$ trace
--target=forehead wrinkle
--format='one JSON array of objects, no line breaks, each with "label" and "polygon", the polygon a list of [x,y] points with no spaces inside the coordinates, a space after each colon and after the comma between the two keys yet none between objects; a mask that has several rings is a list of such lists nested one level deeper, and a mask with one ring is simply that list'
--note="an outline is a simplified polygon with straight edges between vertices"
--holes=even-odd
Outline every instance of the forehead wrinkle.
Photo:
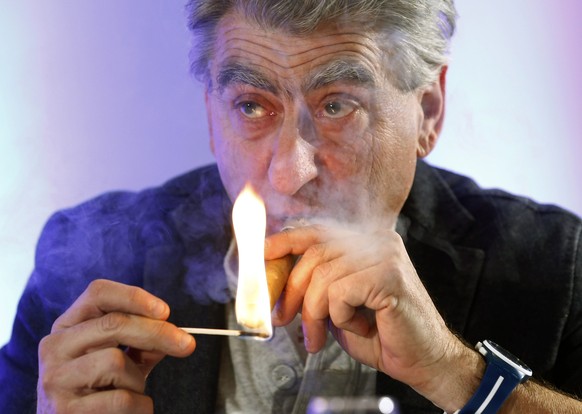
[{"label": "forehead wrinkle", "polygon": [[[323,43],[319,42],[294,53],[285,53],[291,56],[298,56],[323,48],[336,48],[351,44],[365,48],[369,48],[374,44],[375,40],[371,37],[355,34],[357,33],[347,33],[340,35],[333,35],[333,34],[322,36],[317,40],[323,40],[336,37],[345,38],[351,35],[365,39],[363,40],[358,40],[351,38],[335,41],[332,43]],[[257,34],[252,37],[245,37],[231,36],[224,39],[224,45],[228,45],[234,42],[248,43],[252,45],[269,51],[276,50],[273,46],[273,42],[278,41],[271,37],[261,34]],[[293,43],[296,39],[295,45],[301,45],[301,40],[315,40],[308,37],[291,37],[291,41],[287,36],[284,40],[284,46],[286,47],[290,46],[289,42]],[[252,39],[258,39],[265,40],[267,43],[258,42]]]},{"label": "forehead wrinkle", "polygon": [[[337,33],[335,32],[316,32],[305,35],[298,35],[288,34],[283,31],[275,31],[275,33],[268,33],[261,29],[257,29],[258,33],[253,33],[249,35],[249,29],[237,27],[228,27],[223,30],[223,34],[226,38],[225,43],[237,40],[254,44],[268,49],[272,49],[271,44],[277,41],[278,34],[285,45],[289,45],[290,38],[296,40],[296,44],[300,44],[302,40],[307,40],[325,42],[319,46],[311,47],[305,51],[299,52],[293,55],[299,55],[321,47],[330,46],[325,40],[336,37],[343,38],[348,38],[351,40],[343,40],[334,44],[347,44],[352,43],[366,47],[370,47],[367,42],[375,44],[377,40],[372,35],[358,31]],[[265,39],[270,45],[264,45],[254,42],[248,38],[251,37],[259,39]],[[243,32],[243,36],[238,36],[232,32]],[[364,40],[358,41],[353,39],[352,37],[361,38]]]},{"label": "forehead wrinkle", "polygon": [[[267,57],[239,48],[231,48],[230,51],[236,51],[240,53],[240,57],[232,53],[229,59],[234,61],[226,65],[225,68],[244,70],[264,79],[265,85],[270,84],[271,88],[259,87],[274,92],[276,88],[274,83],[269,81],[267,76],[261,72],[254,70],[249,66],[235,61],[238,59],[247,59],[249,55],[256,56],[269,64],[251,63],[255,67],[263,67],[270,71],[276,71],[275,67],[285,71],[293,70],[299,67],[311,64],[329,56],[337,55],[337,51],[332,50],[327,53],[317,55],[312,58],[293,65],[285,66]],[[325,71],[327,76],[331,76],[331,72],[335,72],[343,76],[340,80],[347,80],[364,85],[374,82],[373,72],[364,66],[361,62],[361,55],[352,51],[344,51],[344,56],[324,64],[324,69],[317,72],[322,76]],[[286,76],[279,72],[276,76],[280,79],[293,79],[294,75]],[[354,54],[356,58],[347,58],[346,56]],[[221,69],[219,73],[224,72]]]},{"label": "forehead wrinkle", "polygon": [[[310,46],[309,48],[294,53],[284,52],[276,49],[270,44],[268,45],[256,42],[249,39],[234,37],[225,40],[224,44],[229,51],[238,51],[244,54],[256,56],[267,61],[271,64],[279,67],[282,69],[294,69],[306,63],[312,62],[316,59],[340,52],[349,53],[359,53],[364,55],[366,50],[370,51],[370,46],[364,42],[349,40],[338,42],[331,44],[324,44],[316,46]],[[285,65],[267,57],[261,54],[242,47],[238,45],[232,46],[232,42],[241,43],[247,43],[259,49],[265,50],[267,53],[274,52],[283,57],[283,61],[300,58],[304,55],[311,54],[315,54],[314,58],[307,60],[301,61],[295,64],[289,64]],[[316,54],[319,49],[328,49],[329,52],[321,54]],[[354,45],[354,48],[345,47],[349,45]],[[267,39],[267,36],[259,36]],[[367,39],[371,39],[364,36],[360,36]],[[332,35],[324,36],[325,37],[332,37]]]},{"label": "forehead wrinkle", "polygon": [[[335,82],[346,82],[367,87],[376,83],[374,73],[366,64],[375,66],[376,44],[372,37],[355,32],[346,33],[345,35],[356,35],[362,39],[352,39],[330,44],[324,43],[292,53],[286,53],[262,42],[263,39],[274,40],[260,33],[255,35],[253,39],[246,36],[236,37],[236,28],[226,29],[222,48],[226,64],[220,69],[216,80],[221,92],[229,85],[236,83],[250,86],[279,95],[292,96],[291,90],[299,91],[298,87],[305,91],[317,89]],[[306,73],[302,80],[289,73],[302,66],[321,67]],[[324,34],[317,37],[324,40],[336,34]],[[316,64],[332,55],[331,61]],[[300,60],[303,55],[307,55],[305,60]],[[253,47],[244,47],[245,43]],[[261,54],[261,49],[268,52]],[[252,57],[258,58],[253,63]],[[333,55],[339,55],[334,60]],[[297,85],[297,79],[302,83]],[[287,83],[287,87],[282,86]]]}]

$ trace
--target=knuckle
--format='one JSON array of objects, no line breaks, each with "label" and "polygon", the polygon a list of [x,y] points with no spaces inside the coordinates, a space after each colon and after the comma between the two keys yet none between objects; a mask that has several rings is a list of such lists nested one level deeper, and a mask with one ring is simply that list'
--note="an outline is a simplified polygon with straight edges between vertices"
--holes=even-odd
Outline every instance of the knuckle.
[{"label": "knuckle", "polygon": [[62,328],[63,324],[64,314],[62,314],[54,321],[51,327],[51,333],[57,332],[58,331]]},{"label": "knuckle", "polygon": [[39,394],[48,395],[53,387],[54,381],[53,377],[52,370],[48,369],[41,369],[39,373],[38,386],[38,390]]},{"label": "knuckle", "polygon": [[129,291],[129,302],[133,303],[138,302],[140,301],[144,292],[141,288],[136,287],[132,286],[128,286],[130,290]]},{"label": "knuckle", "polygon": [[167,322],[161,322],[155,321],[152,325],[152,326],[149,332],[148,332],[150,341],[151,340],[155,340],[153,339],[160,337],[164,337],[169,334],[168,333],[170,326]]},{"label": "knuckle", "polygon": [[342,298],[344,297],[345,289],[344,285],[341,283],[332,283],[328,288],[328,296],[330,301],[331,301],[337,298]]},{"label": "knuckle", "polygon": [[391,242],[398,242],[402,241],[402,238],[398,232],[393,230],[385,231],[387,230],[381,229],[379,233],[382,238],[386,238]]},{"label": "knuckle", "polygon": [[39,360],[41,363],[45,360],[51,355],[53,347],[52,345],[53,341],[53,336],[51,335],[47,335],[40,340],[38,347],[38,354]]},{"label": "knuckle", "polygon": [[61,368],[57,367],[50,367],[52,368],[43,367],[40,371],[37,386],[39,395],[49,396],[56,395],[64,378],[70,373],[64,372]]},{"label": "knuckle", "polygon": [[124,389],[117,389],[112,393],[111,404],[111,408],[113,412],[124,412],[128,411],[133,408],[134,402],[133,394],[129,391]]},{"label": "knuckle", "polygon": [[330,312],[330,318],[332,319],[333,323],[337,328],[341,328],[342,329],[348,327],[349,327],[349,323],[352,319],[354,314],[348,310],[349,311],[339,311],[335,310],[332,312]]},{"label": "knuckle", "polygon": [[313,276],[316,280],[320,280],[320,281],[329,279],[333,274],[333,267],[330,262],[325,262],[315,267],[313,271]]},{"label": "knuckle", "polygon": [[37,350],[37,354],[38,358],[39,366],[45,368],[49,366],[54,366],[56,361],[60,359],[58,354],[62,347],[61,346],[62,341],[60,333],[53,333],[42,338],[39,342]]},{"label": "knuckle", "polygon": [[97,279],[92,281],[91,281],[87,288],[86,289],[86,293],[91,297],[98,297],[102,295],[105,290],[109,287],[112,282],[109,281],[104,279]]},{"label": "knuckle", "polygon": [[113,312],[105,315],[99,318],[99,327],[102,332],[108,333],[113,332],[117,332],[121,330],[129,323],[130,316],[123,313],[117,312]]},{"label": "knuckle", "polygon": [[407,269],[405,265],[401,263],[393,263],[387,267],[387,274],[389,275],[392,288],[396,290],[401,290],[406,286],[408,279],[408,274]]},{"label": "knuckle", "polygon": [[326,249],[324,244],[323,244],[317,243],[319,244],[314,244],[307,248],[304,254],[302,255],[307,259],[312,259],[317,258],[324,257]]},{"label": "knuckle", "polygon": [[125,371],[127,368],[127,361],[124,353],[121,349],[117,348],[109,348],[110,352],[109,356],[107,359],[107,367],[109,372],[117,373]]}]

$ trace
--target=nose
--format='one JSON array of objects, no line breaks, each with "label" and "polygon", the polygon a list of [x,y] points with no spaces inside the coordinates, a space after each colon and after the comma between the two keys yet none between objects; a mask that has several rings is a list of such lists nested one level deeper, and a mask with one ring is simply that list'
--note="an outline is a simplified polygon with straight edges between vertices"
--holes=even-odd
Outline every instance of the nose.
[{"label": "nose", "polygon": [[284,122],[278,138],[274,144],[273,152],[269,167],[268,174],[270,183],[274,190],[282,194],[289,195],[293,195],[306,184],[317,176],[317,168],[315,164],[315,147],[305,138],[312,133],[312,127],[308,125],[309,121],[304,120],[301,122]]}]

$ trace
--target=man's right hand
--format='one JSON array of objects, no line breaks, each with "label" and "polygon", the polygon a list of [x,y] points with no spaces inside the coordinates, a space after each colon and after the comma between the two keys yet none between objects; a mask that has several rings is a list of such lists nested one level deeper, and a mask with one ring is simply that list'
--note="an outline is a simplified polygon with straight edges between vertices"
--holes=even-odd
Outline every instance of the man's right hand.
[{"label": "man's right hand", "polygon": [[166,321],[169,315],[169,305],[142,289],[106,280],[98,280],[93,282],[65,313],[56,320],[49,335],[42,340],[39,346],[39,373],[37,414],[58,413],[153,413],[153,401],[144,394],[146,376],[165,355],[184,358],[193,352],[196,345],[193,337]]}]

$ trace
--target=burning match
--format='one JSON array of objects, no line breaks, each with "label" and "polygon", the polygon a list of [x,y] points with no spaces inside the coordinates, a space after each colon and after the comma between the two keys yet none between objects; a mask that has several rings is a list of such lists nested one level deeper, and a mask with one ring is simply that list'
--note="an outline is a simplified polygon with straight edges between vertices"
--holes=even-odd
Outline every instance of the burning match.
[{"label": "burning match", "polygon": [[294,257],[290,255],[277,259],[264,262],[264,241],[266,226],[266,214],[264,202],[248,184],[239,195],[236,200],[233,207],[233,223],[238,250],[239,264],[238,284],[235,303],[235,312],[238,324],[244,328],[243,330],[232,329],[180,328],[186,332],[195,335],[215,335],[252,338],[260,340],[269,340],[273,334],[273,328],[271,322],[271,312],[283,290],[295,261]]},{"label": "burning match", "polygon": [[270,303],[264,258],[264,241],[266,230],[266,212],[264,202],[248,183],[234,202],[232,213],[234,232],[237,243],[239,264],[238,271],[238,282],[235,303],[235,312],[238,323],[245,328],[255,331],[262,331],[272,335],[271,314]]},{"label": "burning match", "polygon": [[[284,286],[295,261],[291,254],[279,259],[271,260],[266,262],[266,272],[270,301],[270,309],[273,309],[284,288]],[[259,340],[267,340],[272,337],[266,332],[262,332],[228,329],[197,328],[181,327],[182,330],[193,335],[212,335],[227,336],[245,338],[253,338]]]}]

